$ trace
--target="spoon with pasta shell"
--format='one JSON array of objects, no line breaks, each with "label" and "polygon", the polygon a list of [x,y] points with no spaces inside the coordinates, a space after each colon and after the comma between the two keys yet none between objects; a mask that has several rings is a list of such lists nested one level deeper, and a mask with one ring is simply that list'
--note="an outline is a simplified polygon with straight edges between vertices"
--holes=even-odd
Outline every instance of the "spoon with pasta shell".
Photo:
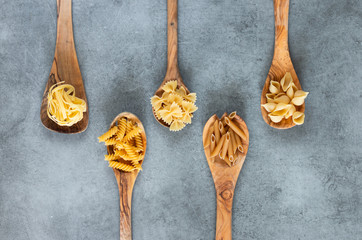
[{"label": "spoon with pasta shell", "polygon": [[[120,202],[120,240],[132,240],[131,217],[131,210],[132,194],[134,185],[139,172],[137,169],[131,172],[126,172],[113,168],[114,173],[116,178],[119,190]],[[127,112],[123,112],[116,117],[110,125],[110,129],[115,126],[116,126],[118,121],[123,118],[127,118],[127,120],[130,120],[138,125],[138,127],[142,129],[141,135],[143,143],[144,148],[144,152],[146,151],[147,141],[146,136],[143,125],[139,119],[134,114]],[[112,146],[107,146],[108,154],[111,154],[113,151]],[[140,163],[143,164],[143,158]]]},{"label": "spoon with pasta shell", "polygon": [[[46,85],[41,105],[40,117],[44,126],[50,130],[62,133],[77,133],[85,131],[88,125],[89,114],[86,95],[76,53],[73,34],[72,17],[72,0],[57,0],[57,37],[54,58],[48,81]],[[76,96],[85,102],[86,110],[82,115],[81,120],[70,126],[59,125],[50,118],[47,113],[48,107],[48,93],[53,85],[63,83],[73,86]]]},{"label": "spoon with pasta shell", "polygon": [[[206,157],[210,170],[212,174],[215,186],[217,203],[216,237],[214,238],[217,240],[232,240],[232,208],[235,186],[247,154],[249,143],[249,133],[246,125],[242,118],[235,114],[232,119],[225,113],[220,120],[215,114],[206,123],[203,132],[203,144]],[[241,144],[244,151],[238,153],[234,160],[233,165],[229,166],[221,159],[219,155],[212,157],[212,152],[210,142],[208,139],[215,126],[220,125],[220,122],[224,122],[224,121],[233,123],[237,127],[245,134]],[[223,141],[221,137],[219,141]],[[214,138],[214,135],[210,136]]]},{"label": "spoon with pasta shell", "polygon": [[[289,51],[288,42],[288,22],[289,4],[289,0],[274,0],[275,29],[275,37],[274,54],[271,66],[264,85],[261,96],[261,105],[267,103],[267,95],[271,81],[280,81],[287,72],[290,72],[292,78],[295,85],[297,89],[301,90],[302,88],[294,68],[292,62]],[[273,122],[268,115],[268,113],[265,108],[261,106],[261,111],[264,121],[272,127],[279,129],[287,129],[295,126],[291,117],[287,119],[284,119],[277,123]],[[304,113],[305,107],[304,102],[301,106],[297,106],[296,111]]]},{"label": "spoon with pasta shell", "polygon": [[[178,0],[167,0],[167,22],[168,26],[167,35],[168,46],[167,51],[168,49],[167,56],[167,69],[165,77],[159,88],[156,90],[155,95],[161,97],[164,92],[162,88],[167,82],[173,80],[177,80],[177,87],[179,88],[183,87],[188,95],[190,92],[184,83],[180,74],[178,64],[178,36],[177,32],[178,22],[177,18],[178,14]],[[153,113],[156,120],[162,125],[169,128],[170,126],[160,118],[159,120],[153,108]]]}]

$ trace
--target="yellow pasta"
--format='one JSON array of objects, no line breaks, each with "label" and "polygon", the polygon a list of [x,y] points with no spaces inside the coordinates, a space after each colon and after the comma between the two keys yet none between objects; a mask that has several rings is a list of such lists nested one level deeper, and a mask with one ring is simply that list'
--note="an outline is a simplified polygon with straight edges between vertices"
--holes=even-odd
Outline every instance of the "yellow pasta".
[{"label": "yellow pasta", "polygon": [[215,142],[216,144],[215,140],[215,136],[216,135],[212,134],[210,140],[211,141],[210,152],[214,152],[213,151],[215,148]]},{"label": "yellow pasta", "polygon": [[221,158],[224,159],[225,159],[227,151],[228,151],[229,144],[230,140],[230,136],[229,132],[225,135],[223,136],[226,136],[224,141],[221,153]]},{"label": "yellow pasta", "polygon": [[220,140],[217,144],[214,150],[214,152],[213,150],[210,156],[213,157],[217,156],[220,152],[221,148],[223,147],[224,141],[226,137],[226,135],[223,135]]},{"label": "yellow pasta", "polygon": [[116,161],[110,161],[109,163],[109,167],[115,168],[126,172],[131,172],[135,170],[135,167],[131,165],[126,164]]},{"label": "yellow pasta", "polygon": [[232,130],[244,140],[246,140],[246,136],[245,133],[232,121],[228,119],[230,118],[226,117],[225,116],[225,120],[226,124],[228,124]]},{"label": "yellow pasta", "polygon": [[178,87],[177,80],[171,80],[164,84],[162,90],[164,91],[161,97],[157,96],[153,96],[151,99],[151,104],[155,113],[157,119],[161,120],[169,126],[170,131],[178,131],[184,128],[187,124],[191,124],[193,115],[194,112],[198,109],[195,104],[196,98],[196,93],[191,93],[187,94],[184,87]]},{"label": "yellow pasta", "polygon": [[220,140],[220,135],[219,126],[218,122],[219,124],[219,120],[216,120],[214,123],[213,129],[214,129],[215,136],[215,140],[216,144],[218,144]]},{"label": "yellow pasta", "polygon": [[269,93],[266,94],[266,104],[260,105],[269,113],[268,116],[272,122],[277,123],[281,122],[284,119],[288,119],[292,117],[292,121],[297,125],[303,124],[305,115],[300,115],[296,118],[294,118],[294,114],[300,109],[298,107],[304,104],[305,100],[309,93],[298,89],[294,83],[290,72],[287,72],[284,76],[280,81],[270,81],[269,89]]},{"label": "yellow pasta", "polygon": [[222,135],[226,134],[226,132],[223,124],[220,120],[219,125],[219,127],[218,127],[221,134]]},{"label": "yellow pasta", "polygon": [[98,136],[99,142],[103,142],[108,139],[115,135],[118,130],[118,128],[119,127],[115,126],[113,127],[101,136],[99,138]]},{"label": "yellow pasta", "polygon": [[[99,140],[105,141],[105,144],[110,147],[109,155],[105,155],[105,160],[110,161],[110,165],[109,166],[120,170],[128,172],[142,169],[141,165],[144,157],[145,151],[143,144],[143,140],[141,135],[142,131],[136,124],[126,118],[123,118],[118,121],[118,126],[113,127],[99,138]],[[127,164],[121,161],[125,161],[133,163],[131,165]]]},{"label": "yellow pasta", "polygon": [[231,113],[230,113],[228,117],[230,118],[228,119],[233,119],[236,115],[236,111],[235,111]]},{"label": "yellow pasta", "polygon": [[293,118],[293,122],[297,125],[300,125],[304,123],[304,119],[305,117],[304,113],[300,112],[294,112],[293,115],[292,120]]},{"label": "yellow pasta", "polygon": [[230,132],[231,138],[232,152],[235,153],[237,149],[237,145],[234,131],[231,130]]},{"label": "yellow pasta", "polygon": [[47,114],[50,119],[60,126],[71,126],[75,124],[83,119],[83,112],[86,112],[87,109],[86,102],[82,99],[75,96],[75,89],[72,85],[68,84],[64,84],[64,81],[53,85],[48,91],[47,102]]}]

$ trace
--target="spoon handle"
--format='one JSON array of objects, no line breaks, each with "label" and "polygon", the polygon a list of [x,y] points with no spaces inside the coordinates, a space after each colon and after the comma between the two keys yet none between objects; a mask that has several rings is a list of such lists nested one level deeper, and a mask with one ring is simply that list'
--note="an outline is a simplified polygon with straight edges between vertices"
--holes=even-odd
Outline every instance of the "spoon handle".
[{"label": "spoon handle", "polygon": [[124,173],[118,170],[114,169],[114,170],[118,185],[120,198],[120,240],[132,240],[131,216],[131,205],[133,188],[135,181],[137,175],[136,175],[132,173]]},{"label": "spoon handle", "polygon": [[274,4],[275,26],[275,49],[277,49],[289,51],[288,48],[288,22],[289,4],[289,0],[274,0]]},{"label": "spoon handle", "polygon": [[216,235],[215,240],[232,240],[232,209],[234,190],[235,186],[234,181],[231,179],[225,181],[221,184],[215,184],[216,189],[217,199],[217,212],[216,231]]},{"label": "spoon handle", "polygon": [[177,18],[178,14],[178,0],[167,0],[167,21],[168,27],[167,36],[168,44],[167,67],[167,72],[166,74],[167,78],[173,79],[177,79],[179,77],[178,60],[178,33],[177,35],[178,22]]}]

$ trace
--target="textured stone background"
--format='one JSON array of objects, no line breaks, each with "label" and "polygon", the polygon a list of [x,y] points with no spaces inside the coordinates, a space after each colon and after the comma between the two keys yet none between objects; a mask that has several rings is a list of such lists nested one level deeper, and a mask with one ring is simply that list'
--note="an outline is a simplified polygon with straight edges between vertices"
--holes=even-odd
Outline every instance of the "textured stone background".
[{"label": "textured stone background", "polygon": [[14,239],[119,239],[119,196],[113,173],[104,161],[105,147],[97,142],[97,137],[105,131],[113,118],[120,112],[129,111],[139,116],[146,128],[148,145],[143,171],[136,182],[133,198],[133,234],[135,240],[179,240],[214,239],[216,207],[214,186],[203,151],[201,134],[204,124],[211,115],[237,110],[247,123],[250,131],[250,148],[236,188],[233,212],[233,239],[362,239],[362,143],[362,91],[362,1],[318,0],[291,0],[289,25],[290,49],[295,68],[304,89],[311,92],[306,102],[306,120],[305,125],[284,131],[275,130],[266,125],[262,119],[259,106],[260,94],[272,59],[274,35],[273,1],[269,0],[197,0],[179,0],[179,62],[181,73],[187,86],[198,95],[198,110],[191,125],[179,133],[171,133],[157,123],[153,117],[149,99],[163,79],[166,69],[166,0],[160,0],[78,0],[73,2],[73,18],[76,48],[90,106],[90,122],[86,132],[72,136],[53,133],[42,126],[39,117],[40,103],[53,58],[56,35],[56,0],[0,0],[0,135],[0,239]]}]

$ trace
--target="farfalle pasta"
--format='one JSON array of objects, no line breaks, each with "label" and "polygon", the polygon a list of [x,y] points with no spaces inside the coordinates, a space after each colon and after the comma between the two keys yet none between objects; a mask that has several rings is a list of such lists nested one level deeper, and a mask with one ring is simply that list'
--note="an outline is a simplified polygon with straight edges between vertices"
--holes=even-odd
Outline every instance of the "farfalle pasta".
[{"label": "farfalle pasta", "polygon": [[164,92],[161,97],[156,95],[151,98],[151,104],[156,115],[157,119],[161,120],[166,123],[169,127],[170,131],[178,131],[184,128],[187,124],[191,124],[193,115],[194,112],[198,109],[195,104],[196,100],[196,93],[191,93],[187,94],[184,87],[178,87],[177,80],[171,80],[166,83],[162,88]]},{"label": "farfalle pasta", "polygon": [[130,172],[136,170],[142,170],[142,161],[144,157],[145,151],[141,134],[143,130],[135,123],[131,120],[124,117],[118,120],[118,125],[111,128],[105,133],[99,137],[98,136],[99,142],[105,142],[105,145],[110,146],[111,151],[105,156],[105,160],[109,162],[109,167],[115,168],[126,172]]},{"label": "farfalle pasta", "polygon": [[268,112],[268,116],[272,122],[277,123],[281,122],[283,119],[287,119],[292,118],[293,123],[297,125],[303,124],[305,116],[304,113],[298,111],[298,107],[304,104],[304,102],[309,93],[298,89],[295,85],[292,78],[290,72],[287,72],[283,78],[279,82],[274,80],[270,82],[269,91],[266,96],[267,103],[260,105]]}]

